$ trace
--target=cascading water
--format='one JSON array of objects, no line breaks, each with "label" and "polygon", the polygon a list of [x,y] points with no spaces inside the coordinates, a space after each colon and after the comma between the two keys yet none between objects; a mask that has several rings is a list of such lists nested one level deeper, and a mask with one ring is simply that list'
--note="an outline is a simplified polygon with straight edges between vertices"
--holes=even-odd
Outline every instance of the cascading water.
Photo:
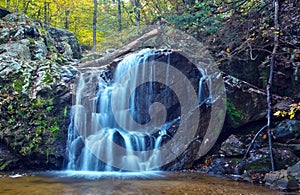
[{"label": "cascading water", "polygon": [[[71,123],[69,127],[67,146],[68,161],[67,170],[95,171],[121,171],[126,170],[133,171],[147,171],[159,168],[159,162],[162,154],[156,149],[166,142],[174,135],[175,131],[173,127],[179,123],[180,117],[172,114],[168,114],[169,110],[163,109],[154,103],[158,101],[165,105],[169,103],[171,94],[176,97],[167,87],[170,79],[168,67],[170,62],[170,50],[162,53],[168,56],[166,64],[168,64],[164,70],[159,70],[165,77],[164,85],[155,81],[157,71],[151,66],[151,59],[158,52],[155,50],[145,49],[136,54],[133,54],[126,57],[119,63],[114,73],[113,80],[106,79],[99,75],[103,74],[103,69],[89,69],[81,72],[77,84],[75,103],[71,110]],[[205,99],[201,91],[205,79],[200,79],[199,84],[199,101],[203,102]],[[155,121],[151,120],[155,114],[160,114],[163,121]],[[171,111],[180,113],[180,106],[176,105],[171,105],[176,109]],[[160,110],[151,114],[151,110]],[[124,81],[124,75],[127,75]],[[157,88],[160,89],[158,94]]]}]

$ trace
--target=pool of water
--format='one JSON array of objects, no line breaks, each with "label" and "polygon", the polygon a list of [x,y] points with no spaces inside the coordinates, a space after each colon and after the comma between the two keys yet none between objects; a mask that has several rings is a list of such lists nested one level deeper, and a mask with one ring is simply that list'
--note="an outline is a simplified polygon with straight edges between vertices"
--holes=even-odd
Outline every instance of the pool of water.
[{"label": "pool of water", "polygon": [[79,194],[112,194],[121,195],[125,194],[129,195],[138,194],[202,194],[276,194],[286,194],[283,192],[275,191],[262,186],[252,185],[248,183],[236,182],[226,178],[215,177],[200,173],[188,173],[166,172],[141,172],[137,173],[133,172],[129,173],[97,172],[91,172],[55,171],[46,172],[15,174],[0,173],[0,194],[64,194],[68,195]]}]

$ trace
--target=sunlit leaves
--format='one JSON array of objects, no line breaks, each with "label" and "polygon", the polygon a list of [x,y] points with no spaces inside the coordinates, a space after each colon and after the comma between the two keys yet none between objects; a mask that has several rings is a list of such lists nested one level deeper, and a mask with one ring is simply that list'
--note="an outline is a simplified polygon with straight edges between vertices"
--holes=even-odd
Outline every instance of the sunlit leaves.
[{"label": "sunlit leaves", "polygon": [[290,105],[290,109],[286,111],[284,110],[280,110],[276,111],[273,115],[277,117],[289,117],[289,119],[294,119],[296,114],[296,113],[300,111],[300,101],[298,104],[296,103]]}]

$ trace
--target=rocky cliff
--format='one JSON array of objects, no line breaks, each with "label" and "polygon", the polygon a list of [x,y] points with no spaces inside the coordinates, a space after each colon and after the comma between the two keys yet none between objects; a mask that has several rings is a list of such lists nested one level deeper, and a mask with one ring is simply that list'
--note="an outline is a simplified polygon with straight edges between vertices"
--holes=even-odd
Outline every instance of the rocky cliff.
[{"label": "rocky cliff", "polygon": [[68,123],[68,115],[71,102],[71,97],[70,93],[72,81],[76,73],[76,69],[72,66],[78,62],[74,59],[81,57],[81,51],[78,43],[74,35],[67,31],[44,26],[40,23],[32,20],[25,15],[13,13],[0,9],[0,30],[0,108],[1,113],[0,122],[0,170],[18,169],[22,168],[29,169],[43,169],[60,168],[64,159],[66,138]]}]

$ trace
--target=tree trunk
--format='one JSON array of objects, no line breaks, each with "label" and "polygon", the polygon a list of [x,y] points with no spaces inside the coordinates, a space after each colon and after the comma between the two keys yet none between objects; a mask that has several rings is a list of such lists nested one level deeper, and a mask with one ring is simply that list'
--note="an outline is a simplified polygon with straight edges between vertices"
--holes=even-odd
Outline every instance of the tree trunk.
[{"label": "tree trunk", "polygon": [[44,1],[44,23],[47,24],[47,3],[48,2]]},{"label": "tree trunk", "polygon": [[5,1],[7,2],[6,5],[6,9],[8,9],[9,11],[10,7],[10,0]]},{"label": "tree trunk", "polygon": [[121,7],[121,1],[119,0],[117,1],[118,5],[118,31],[122,31],[122,22]]},{"label": "tree trunk", "polygon": [[97,6],[98,6],[97,4],[97,0],[94,0],[94,7],[93,22],[93,46],[92,51],[94,52],[96,51],[97,37],[97,9],[98,11]]},{"label": "tree trunk", "polygon": [[65,29],[67,29],[69,28],[69,20],[68,20],[70,12],[68,9],[66,12],[65,10],[65,25],[64,23]]},{"label": "tree trunk", "polygon": [[140,4],[140,0],[135,0],[135,13],[136,25],[139,29],[140,25],[140,11],[141,7]]},{"label": "tree trunk", "polygon": [[26,14],[27,14],[28,8],[31,2],[31,0],[27,0],[29,1],[24,1],[24,8],[23,13]]}]

